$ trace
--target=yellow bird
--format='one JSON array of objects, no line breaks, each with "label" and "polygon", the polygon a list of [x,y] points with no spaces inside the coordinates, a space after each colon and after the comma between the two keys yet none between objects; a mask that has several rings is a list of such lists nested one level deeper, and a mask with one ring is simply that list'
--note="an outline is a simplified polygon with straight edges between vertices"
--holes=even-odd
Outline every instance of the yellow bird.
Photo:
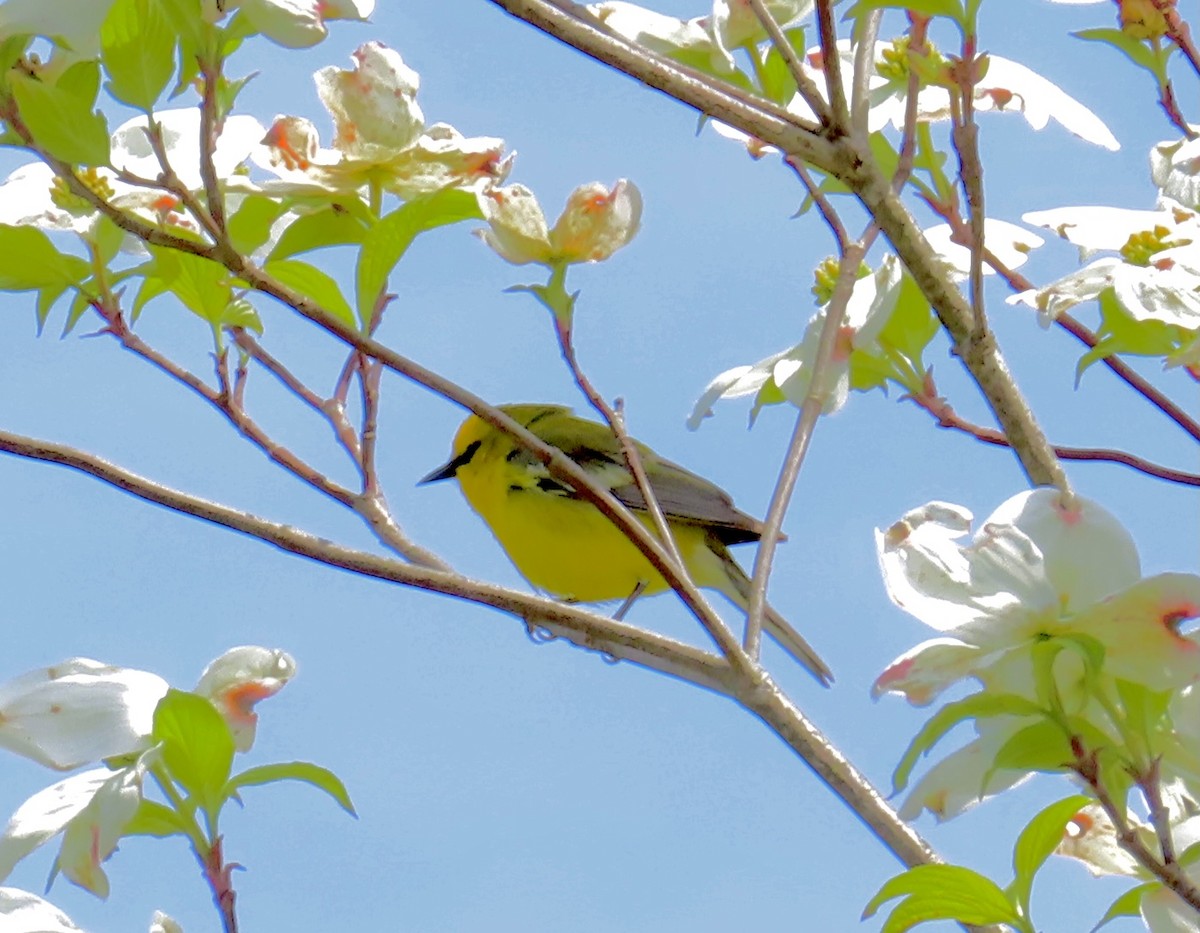
[{"label": "yellow bird", "polygon": [[[594,506],[566,484],[551,476],[544,465],[507,435],[472,414],[455,435],[451,460],[422,479],[421,484],[455,477],[469,505],[482,518],[524,578],[536,588],[570,601],[595,602],[627,598],[636,592],[661,593],[670,587],[633,543]],[[636,444],[642,463],[690,576],[698,586],[715,589],[746,611],[751,582],[727,550],[728,546],[760,539],[762,524],[734,507],[730,496],[714,484],[661,457],[642,444]],[[560,449],[652,529],[652,521],[610,427],[575,416],[568,407],[542,404],[511,404],[499,409],[546,443]],[[828,667],[788,622],[768,606],[764,620],[765,630],[825,685],[833,679]]]}]

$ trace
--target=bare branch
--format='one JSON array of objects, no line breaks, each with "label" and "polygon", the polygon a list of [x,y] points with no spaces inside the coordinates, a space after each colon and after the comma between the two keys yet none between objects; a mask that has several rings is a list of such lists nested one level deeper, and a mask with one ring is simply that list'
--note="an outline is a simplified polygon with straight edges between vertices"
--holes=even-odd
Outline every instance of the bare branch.
[{"label": "bare branch", "polygon": [[320,537],[162,485],[89,453],[64,445],[0,430],[0,451],[24,458],[59,464],[90,475],[137,498],[253,537],[289,553],[356,574],[410,586],[496,608],[524,620],[526,624],[549,629],[577,645],[646,667],[724,694],[732,693],[731,669],[721,658],[682,643],[581,609],[538,596],[472,580],[456,573],[416,566],[398,560],[348,548]]},{"label": "bare branch", "polygon": [[[1061,460],[1109,462],[1125,465],[1146,475],[1187,486],[1200,487],[1200,474],[1190,473],[1162,466],[1130,453],[1114,449],[1070,447],[1055,445],[1053,449]],[[927,376],[926,388],[921,394],[911,394],[906,397],[935,417],[940,427],[961,431],[984,443],[999,446],[1009,446],[1002,432],[975,424],[959,416],[945,399],[938,397],[931,376]]]}]

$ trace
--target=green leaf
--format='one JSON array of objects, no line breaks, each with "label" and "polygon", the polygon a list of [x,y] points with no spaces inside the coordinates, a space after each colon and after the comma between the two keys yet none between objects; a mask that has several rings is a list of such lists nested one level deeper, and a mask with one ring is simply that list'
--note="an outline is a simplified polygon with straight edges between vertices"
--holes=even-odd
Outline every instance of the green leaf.
[{"label": "green leaf", "polygon": [[149,114],[174,73],[175,35],[159,0],[115,0],[102,25],[100,33],[101,59],[109,78],[107,90],[117,99]]},{"label": "green leaf", "polygon": [[1048,639],[1034,644],[1031,650],[1032,671],[1035,694],[1039,703],[1048,709],[1058,712],[1063,708],[1054,671],[1054,662],[1065,646],[1060,639]]},{"label": "green leaf", "polygon": [[82,291],[76,293],[69,307],[68,316],[63,328],[63,336],[70,333],[81,318],[91,306],[89,297]]},{"label": "green leaf", "polygon": [[[769,47],[758,75],[760,83],[760,91],[767,98],[781,105],[787,105],[798,90],[787,64],[773,42]],[[785,30],[784,35],[799,58],[803,61],[806,51],[805,30],[801,27]]]},{"label": "green leaf", "polygon": [[100,89],[101,78],[99,64],[94,61],[80,61],[66,69],[56,82],[55,87],[60,91],[76,98],[82,103],[89,106],[95,105]]},{"label": "green leaf", "polygon": [[154,258],[157,274],[165,288],[177,297],[187,308],[217,329],[227,322],[230,305],[233,299],[231,275],[224,266],[206,258],[172,249],[150,246],[150,251]]},{"label": "green leaf", "polygon": [[1116,688],[1125,712],[1126,727],[1143,738],[1148,748],[1152,749],[1157,745],[1152,738],[1160,733],[1163,726],[1169,724],[1168,707],[1174,695],[1174,690],[1154,691],[1142,684],[1117,678],[1115,682]]},{"label": "green leaf", "polygon": [[1144,41],[1136,39],[1117,28],[1092,28],[1071,33],[1073,36],[1084,41],[1097,42],[1111,46],[1137,66],[1149,72],[1159,80],[1165,79],[1166,74],[1164,57],[1153,49]]},{"label": "green leaf", "polygon": [[307,762],[289,762],[261,766],[248,769],[233,777],[227,787],[227,796],[231,796],[243,787],[256,786],[287,780],[295,780],[307,783],[328,794],[346,811],[352,815],[357,815],[344,784],[334,773],[323,767]]},{"label": "green leaf", "polygon": [[103,265],[108,265],[118,254],[126,236],[125,232],[106,216],[100,215],[95,219],[90,232],[90,238],[95,250],[97,260]]},{"label": "green leaf", "polygon": [[287,259],[270,262],[264,267],[264,271],[269,275],[314,301],[327,311],[352,328],[357,326],[354,312],[342,294],[336,281],[325,272],[307,263],[298,260]]},{"label": "green leaf", "polygon": [[1020,923],[1022,918],[1003,891],[991,880],[965,867],[935,864],[917,866],[889,880],[870,901],[863,913],[864,918],[873,915],[881,904],[896,897],[904,897],[902,903],[895,908],[881,929],[886,933],[901,933],[923,922],[942,919],[952,919],[971,924]]},{"label": "green leaf", "polygon": [[201,0],[158,0],[158,4],[172,31],[180,40],[193,49],[201,49],[216,30],[204,17]]},{"label": "green leaf", "polygon": [[173,809],[157,802],[143,798],[133,819],[123,830],[123,836],[142,835],[163,838],[175,835],[188,835],[189,828],[185,820]]},{"label": "green leaf", "polygon": [[136,323],[140,317],[145,305],[155,298],[167,293],[168,289],[166,283],[162,278],[148,270],[143,270],[144,278],[131,307],[131,322]]},{"label": "green leaf", "polygon": [[9,75],[14,72],[15,67],[24,55],[34,37],[28,34],[17,33],[0,39],[0,91],[6,92],[10,89]]},{"label": "green leaf", "polygon": [[997,752],[988,776],[996,770],[1040,771],[1054,773],[1067,770],[1075,759],[1068,738],[1061,726],[1049,720],[1042,720],[1020,730],[1011,736]]},{"label": "green leaf", "polygon": [[52,308],[68,287],[65,283],[47,286],[39,290],[36,305],[37,328],[40,334]]},{"label": "green leaf", "polygon": [[927,299],[907,270],[903,275],[896,307],[880,333],[879,342],[900,352],[905,359],[909,360],[917,371],[924,372],[923,353],[939,330],[940,325]]},{"label": "green leaf", "polygon": [[893,775],[893,787],[897,792],[904,789],[919,757],[925,754],[956,725],[967,719],[982,719],[1008,715],[1017,716],[1037,716],[1043,713],[1042,708],[1020,695],[982,692],[944,706],[928,720],[907,748]]},{"label": "green leaf", "polygon": [[1161,888],[1161,884],[1157,882],[1148,882],[1137,886],[1125,892],[1114,900],[1102,918],[1093,929],[1093,933],[1100,928],[1118,917],[1131,916],[1135,917],[1140,915],[1140,906],[1142,899],[1145,895]]},{"label": "green leaf", "polygon": [[96,94],[87,95],[86,72],[97,73],[95,63],[83,62],[67,70],[54,86],[27,75],[13,72],[9,78],[22,120],[38,143],[59,159],[78,165],[106,165],[110,158],[109,134],[104,117],[93,109]]},{"label": "green leaf", "polygon": [[323,210],[300,216],[284,230],[270,255],[270,260],[283,259],[296,254],[320,248],[362,243],[368,231],[360,220],[351,213],[335,206]]},{"label": "green leaf", "polygon": [[272,198],[261,195],[251,195],[246,197],[228,221],[228,231],[232,244],[238,252],[248,256],[268,241],[272,226],[285,211],[285,206]]},{"label": "green leaf", "polygon": [[163,761],[173,779],[211,811],[223,800],[222,792],[230,776],[235,747],[233,737],[225,720],[206,697],[171,689],[156,707],[153,719],[152,740],[163,744]]},{"label": "green leaf", "polygon": [[384,291],[390,274],[418,233],[441,226],[469,219],[483,219],[474,193],[455,189],[445,189],[410,200],[382,219],[366,233],[359,257],[356,278],[358,320],[365,325],[369,321],[374,307]]},{"label": "green leaf", "polygon": [[35,227],[0,225],[0,290],[23,291],[74,285],[90,275],[90,266],[84,259],[60,252],[45,233]]},{"label": "green leaf", "polygon": [[1014,848],[1013,860],[1015,876],[1013,886],[1016,902],[1028,917],[1030,895],[1034,878],[1037,872],[1057,847],[1062,839],[1064,828],[1083,807],[1092,802],[1092,798],[1082,795],[1074,795],[1047,806],[1034,817],[1021,833]]}]

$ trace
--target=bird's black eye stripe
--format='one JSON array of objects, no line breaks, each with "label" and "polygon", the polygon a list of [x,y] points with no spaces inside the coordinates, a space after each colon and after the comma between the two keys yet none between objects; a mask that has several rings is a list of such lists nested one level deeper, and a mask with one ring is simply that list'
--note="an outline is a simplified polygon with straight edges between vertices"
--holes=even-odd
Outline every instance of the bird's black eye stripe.
[{"label": "bird's black eye stripe", "polygon": [[460,455],[453,460],[453,465],[457,468],[465,465],[470,462],[481,446],[481,441],[477,440],[469,444]]}]

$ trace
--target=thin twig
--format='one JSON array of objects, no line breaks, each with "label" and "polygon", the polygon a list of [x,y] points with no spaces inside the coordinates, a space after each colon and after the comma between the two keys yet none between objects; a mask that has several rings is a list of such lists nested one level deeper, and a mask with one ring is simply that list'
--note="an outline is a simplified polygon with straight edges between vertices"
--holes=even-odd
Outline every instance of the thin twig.
[{"label": "thin twig", "polygon": [[793,171],[804,186],[809,196],[817,207],[822,219],[833,234],[840,254],[850,247],[851,240],[839,214],[802,161],[785,155],[784,162]]},{"label": "thin twig", "polygon": [[688,572],[644,467],[640,453],[625,427],[623,413],[609,406],[601,394],[596,390],[579,365],[574,349],[570,324],[556,317],[555,328],[561,354],[578,387],[596,411],[604,417],[617,441],[638,489],[643,498],[660,540],[676,564],[682,576],[687,576]]},{"label": "thin twig", "polygon": [[958,91],[951,93],[952,115],[951,137],[959,165],[959,179],[966,195],[971,240],[969,274],[970,299],[973,316],[973,340],[983,341],[988,333],[983,286],[983,250],[985,246],[985,226],[986,214],[982,162],[979,156],[979,128],[975,118],[974,97],[980,63],[975,55],[975,36],[964,35],[960,57],[954,69]]},{"label": "thin twig", "polygon": [[841,64],[832,7],[832,0],[816,0],[816,14],[822,59],[822,69],[826,78],[826,83],[831,112],[831,119],[823,123],[826,130],[833,135],[847,135],[851,133],[851,120],[842,79]]},{"label": "thin twig", "polygon": [[239,406],[223,363],[218,356],[218,373],[223,383],[222,391],[214,389],[193,373],[180,366],[150,345],[128,327],[120,310],[102,300],[93,302],[92,306],[105,322],[105,331],[117,339],[125,349],[145,360],[205,400],[224,416],[235,429],[280,466],[318,491],[344,505],[353,506],[355,494],[331,480],[286,447],[274,442],[258,424]]},{"label": "thin twig", "polygon": [[221,230],[208,208],[203,205],[177,175],[170,162],[162,132],[162,125],[150,118],[149,125],[144,131],[162,170],[157,186],[175,196],[208,235],[215,240],[221,235]]},{"label": "thin twig", "polygon": [[223,857],[223,839],[218,836],[213,842],[206,855],[202,860],[204,876],[212,894],[214,903],[221,917],[223,933],[238,933],[238,924],[235,907],[236,901],[236,893],[232,884],[232,871],[239,866],[234,863],[225,863]]},{"label": "thin twig", "polygon": [[870,245],[859,242],[850,245],[841,256],[837,280],[827,306],[810,377],[809,388],[801,405],[779,478],[774,489],[756,554],[748,605],[744,646],[751,657],[759,657],[762,624],[766,609],[766,594],[775,551],[781,535],[782,525],[816,424],[828,401],[825,382],[860,265]]},{"label": "thin twig", "polygon": [[375,456],[378,436],[378,417],[380,405],[380,379],[382,368],[377,361],[362,359],[359,368],[359,380],[361,389],[362,419],[361,442],[361,460],[364,494],[373,497],[381,496]]},{"label": "thin twig", "polygon": [[266,350],[259,341],[243,328],[233,327],[227,329],[234,342],[252,359],[261,365],[272,375],[291,393],[318,412],[325,413],[325,401],[293,374],[288,367]]},{"label": "thin twig", "polygon": [[861,143],[867,140],[869,135],[869,102],[870,79],[874,71],[875,63],[875,47],[883,10],[877,9],[857,19],[854,41],[854,66],[852,78],[850,112],[852,131]]},{"label": "thin twig", "polygon": [[1200,77],[1200,53],[1193,41],[1189,25],[1179,14],[1175,0],[1151,0],[1157,11],[1163,15],[1167,28],[1167,35],[1183,54],[1197,76]]},{"label": "thin twig", "polygon": [[1170,826],[1170,815],[1164,804],[1161,791],[1161,778],[1160,759],[1154,759],[1144,773],[1135,774],[1134,777],[1146,803],[1148,815],[1158,840],[1163,863],[1169,867],[1177,862],[1176,848]]},{"label": "thin twig", "polygon": [[[1164,467],[1138,456],[1119,450],[1100,448],[1085,448],[1054,445],[1055,454],[1062,460],[1108,462],[1124,465],[1144,474],[1182,485],[1200,487],[1200,475]],[[926,387],[920,394],[910,394],[905,397],[935,417],[940,427],[961,431],[984,443],[1005,447],[1009,443],[1001,431],[981,426],[968,421],[957,414],[945,399],[938,396],[932,381],[932,376],[927,374]]]},{"label": "thin twig", "polygon": [[774,48],[778,51],[796,85],[800,95],[822,125],[828,124],[832,116],[829,106],[817,87],[804,69],[803,63],[782,29],[770,13],[763,0],[749,0],[750,7],[766,31]]},{"label": "thin twig", "polygon": [[199,70],[202,84],[202,97],[200,111],[200,172],[205,192],[208,212],[212,217],[218,238],[226,233],[224,192],[216,170],[214,158],[218,139],[222,130],[223,116],[220,112],[217,94],[222,62],[219,50],[213,52],[213,59],[203,61]]},{"label": "thin twig", "polygon": [[[912,173],[916,155],[916,133],[920,84],[920,75],[909,60],[907,68],[905,106],[903,126],[897,166],[891,182],[894,191],[898,193],[903,189]],[[929,22],[928,17],[914,17],[910,16],[910,27],[908,35],[908,57],[923,54],[926,50],[926,40]]]},{"label": "thin twig", "polygon": [[1113,798],[1102,781],[1096,751],[1086,749],[1078,736],[1071,736],[1071,746],[1076,758],[1071,768],[1088,786],[1112,823],[1119,845],[1143,867],[1195,910],[1200,911],[1200,891],[1191,881],[1177,862],[1166,864],[1160,859],[1143,843],[1136,830],[1128,821],[1124,806]]}]

